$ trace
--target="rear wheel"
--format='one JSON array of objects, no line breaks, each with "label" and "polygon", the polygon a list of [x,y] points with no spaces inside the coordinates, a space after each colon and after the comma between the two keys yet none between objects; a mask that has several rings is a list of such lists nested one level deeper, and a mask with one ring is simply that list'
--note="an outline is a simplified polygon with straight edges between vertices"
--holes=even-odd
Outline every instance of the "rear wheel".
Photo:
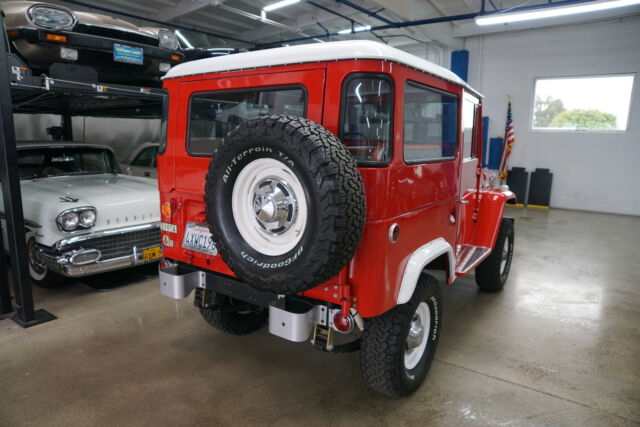
[{"label": "rear wheel", "polygon": [[361,341],[360,368],[365,381],[373,390],[395,397],[402,397],[413,393],[421,384],[426,376],[434,357],[439,338],[442,319],[441,295],[438,281],[431,276],[424,274],[419,279],[412,297],[407,303],[400,305],[377,317],[366,319]]},{"label": "rear wheel", "polygon": [[497,292],[502,290],[507,280],[513,256],[514,244],[514,228],[513,219],[503,217],[495,246],[490,255],[477,266],[475,272],[475,277],[476,283],[480,290],[486,292]]},{"label": "rear wheel", "polygon": [[244,335],[255,331],[261,328],[268,318],[268,313],[264,308],[252,305],[230,297],[217,294],[212,297],[213,308],[201,308],[200,312],[205,321],[210,325],[226,333],[234,335]]}]

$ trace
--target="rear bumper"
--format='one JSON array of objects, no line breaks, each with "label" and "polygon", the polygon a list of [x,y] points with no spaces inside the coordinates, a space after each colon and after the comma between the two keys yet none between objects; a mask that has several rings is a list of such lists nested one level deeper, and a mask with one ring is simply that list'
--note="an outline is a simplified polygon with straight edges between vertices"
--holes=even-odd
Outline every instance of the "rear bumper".
[{"label": "rear bumper", "polygon": [[182,299],[188,297],[193,290],[207,290],[257,305],[269,308],[269,333],[290,341],[301,342],[309,339],[315,326],[333,327],[332,323],[333,315],[341,309],[337,307],[333,307],[302,297],[297,297],[278,295],[271,293],[258,291],[248,285],[230,277],[211,272],[200,270],[185,264],[178,264],[159,270],[159,285],[160,293],[172,299]]}]

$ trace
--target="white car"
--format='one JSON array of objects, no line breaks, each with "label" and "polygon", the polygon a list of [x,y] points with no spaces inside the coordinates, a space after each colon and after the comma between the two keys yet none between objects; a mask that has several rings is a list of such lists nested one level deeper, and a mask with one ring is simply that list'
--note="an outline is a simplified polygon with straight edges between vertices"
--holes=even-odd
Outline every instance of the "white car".
[{"label": "white car", "polygon": [[[122,173],[110,148],[97,145],[49,141],[34,143],[18,143],[18,163],[25,223],[30,276],[35,284],[46,287],[56,286],[64,277],[78,277],[125,268],[158,260],[161,256],[159,198],[156,179],[129,176]],[[4,205],[0,193],[0,206]],[[7,229],[2,218],[3,230]]]},{"label": "white car", "polygon": [[157,171],[156,156],[157,158],[159,144],[152,142],[146,142],[139,145],[129,157],[126,165],[125,166],[127,174],[146,177],[157,178]]}]

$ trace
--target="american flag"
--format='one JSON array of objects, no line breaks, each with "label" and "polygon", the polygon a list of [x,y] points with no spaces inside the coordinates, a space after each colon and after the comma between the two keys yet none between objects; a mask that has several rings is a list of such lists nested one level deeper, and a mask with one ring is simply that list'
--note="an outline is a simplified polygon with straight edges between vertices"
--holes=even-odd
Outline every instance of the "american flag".
[{"label": "american flag", "polygon": [[499,172],[499,177],[501,182],[505,181],[508,173],[508,169],[507,162],[509,156],[512,150],[512,146],[515,142],[514,129],[512,118],[511,105],[511,100],[509,96],[507,115],[507,118],[505,132],[505,140],[503,148]]}]

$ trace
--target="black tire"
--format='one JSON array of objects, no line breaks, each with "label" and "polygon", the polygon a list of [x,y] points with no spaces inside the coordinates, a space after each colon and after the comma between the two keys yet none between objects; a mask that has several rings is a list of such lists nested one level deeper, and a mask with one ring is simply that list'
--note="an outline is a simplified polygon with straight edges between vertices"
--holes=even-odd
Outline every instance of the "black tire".
[{"label": "black tire", "polygon": [[[201,308],[200,312],[205,321],[210,325],[226,333],[234,335],[245,335],[260,329],[264,324],[268,317],[268,312],[261,307],[253,306],[238,300],[222,295],[217,294],[212,297],[212,302],[216,305],[218,309],[206,308]],[[232,309],[241,307],[243,311],[235,311]]]},{"label": "black tire", "polygon": [[52,289],[58,287],[66,281],[66,278],[60,275],[48,271],[47,267],[38,262],[35,237],[32,236],[27,239],[27,259],[29,270],[31,284],[43,288]]},{"label": "black tire", "polygon": [[[412,297],[407,303],[400,305],[377,317],[364,320],[364,328],[361,339],[360,367],[363,378],[369,387],[381,393],[394,397],[402,397],[410,395],[421,385],[428,372],[434,357],[440,334],[442,319],[442,309],[440,288],[436,279],[429,275],[423,274],[419,279]],[[405,363],[405,354],[410,327],[418,307],[423,301],[429,306],[430,326],[428,333],[426,347],[415,367],[408,369]]]},{"label": "black tire", "polygon": [[[206,217],[221,257],[238,278],[259,290],[285,294],[293,294],[307,290],[333,277],[349,262],[358,246],[363,232],[366,209],[363,184],[355,162],[342,142],[325,128],[307,119],[287,116],[271,116],[247,121],[226,136],[213,156],[206,179],[205,191]],[[306,225],[295,247],[282,254],[268,255],[255,249],[242,236],[234,218],[232,203],[233,190],[239,175],[250,162],[273,159],[288,168],[299,182],[306,202],[309,215],[305,215]],[[257,219],[247,215],[244,223],[258,224]]]},{"label": "black tire", "polygon": [[[503,218],[500,227],[496,243],[490,255],[481,262],[475,269],[475,277],[476,283],[480,290],[484,292],[498,292],[502,290],[507,280],[513,256],[514,244],[514,221],[510,218]],[[502,269],[502,260],[506,260],[506,263]]]}]

